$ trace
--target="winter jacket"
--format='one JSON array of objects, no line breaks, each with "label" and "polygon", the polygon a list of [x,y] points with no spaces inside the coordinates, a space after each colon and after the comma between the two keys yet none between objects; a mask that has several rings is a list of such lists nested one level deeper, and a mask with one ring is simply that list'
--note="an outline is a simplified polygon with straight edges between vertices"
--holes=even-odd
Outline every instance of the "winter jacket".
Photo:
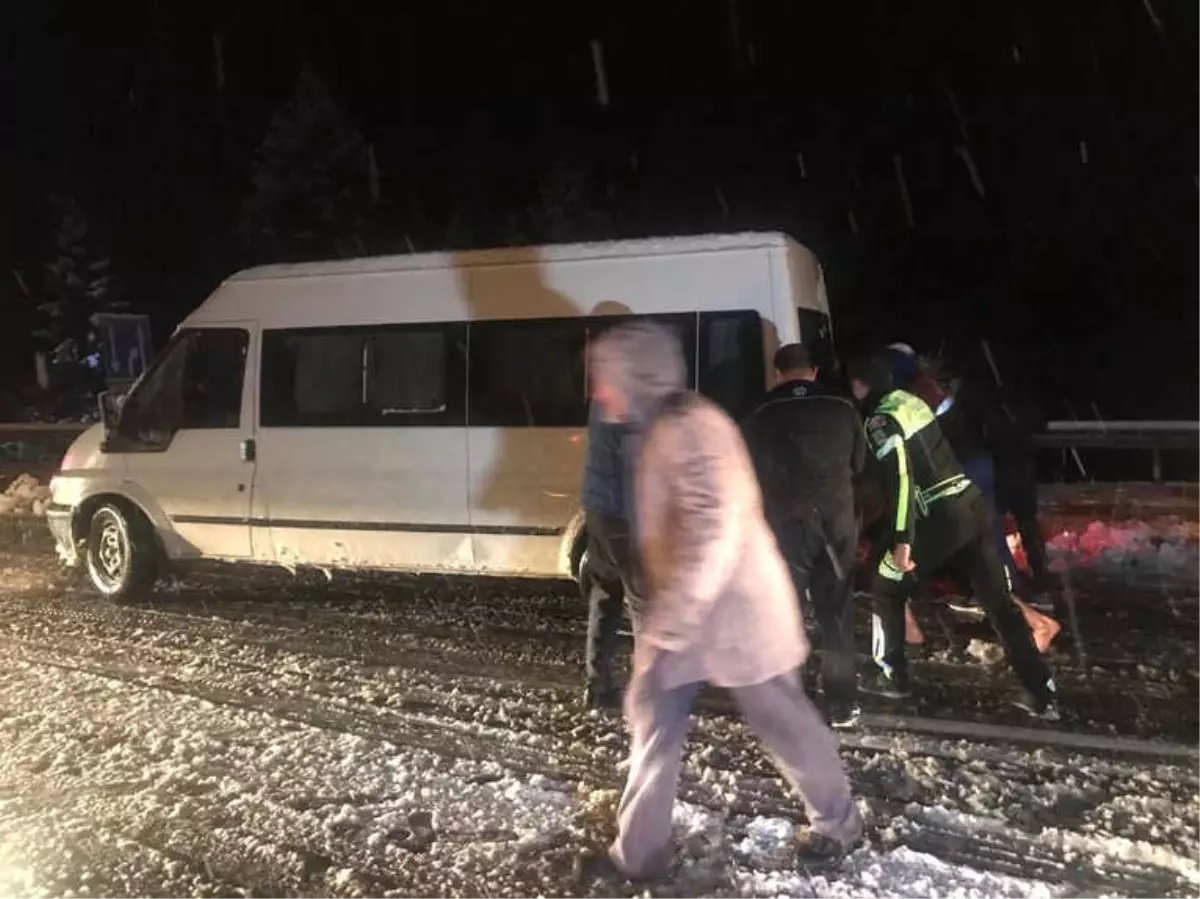
[{"label": "winter jacket", "polygon": [[629,499],[627,443],[629,430],[625,425],[603,422],[598,405],[592,404],[589,415],[587,445],[581,503],[586,511],[622,520],[628,519],[628,505]]},{"label": "winter jacket", "polygon": [[746,418],[743,429],[763,493],[767,518],[774,523],[805,519],[815,510],[825,519],[853,509],[853,478],[862,471],[865,455],[865,436],[859,411],[851,401],[828,388],[810,381],[795,380],[778,385]]},{"label": "winter jacket", "polygon": [[763,513],[761,494],[752,463],[737,426],[717,405],[698,395],[688,394],[677,406],[662,415],[647,431],[636,471],[636,505],[644,584],[649,598],[637,639],[667,653],[658,663],[667,688],[704,680],[726,688],[758,684],[803,665],[809,648],[790,574]]},{"label": "winter jacket", "polygon": [[664,689],[702,681],[728,687],[757,684],[793,670],[807,659],[808,646],[790,574],[763,514],[760,489],[745,444],[735,423],[712,401],[683,390],[687,372],[677,338],[662,327],[643,323],[622,327],[600,339],[592,362],[626,398],[637,449],[634,459],[634,530],[639,551],[644,604],[635,633],[635,668],[652,663]]}]

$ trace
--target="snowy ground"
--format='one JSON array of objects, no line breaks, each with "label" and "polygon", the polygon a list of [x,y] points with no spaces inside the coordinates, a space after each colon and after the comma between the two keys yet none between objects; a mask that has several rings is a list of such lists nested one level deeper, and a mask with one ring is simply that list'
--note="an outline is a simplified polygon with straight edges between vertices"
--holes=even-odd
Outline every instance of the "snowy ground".
[{"label": "snowy ground", "polygon": [[[576,859],[609,839],[626,738],[620,721],[584,711],[578,704],[583,618],[579,600],[555,586],[441,581],[322,583],[275,574],[249,580],[229,569],[177,583],[145,607],[116,607],[92,597],[40,556],[0,552],[0,895],[633,895],[633,887],[581,879]],[[804,816],[718,692],[701,699],[677,812],[685,862],[675,882],[653,888],[654,895],[826,896],[1197,895],[1200,801],[1195,759],[1170,748],[1197,742],[1196,583],[1136,588],[1081,573],[1069,597],[1075,620],[1053,658],[1072,716],[1059,729],[1168,739],[1160,753],[1135,755],[941,737],[871,727],[844,737],[844,757],[868,822],[868,841],[835,876],[809,877],[789,865],[790,827]],[[973,662],[962,650],[975,631],[936,611],[926,622],[935,643],[916,670],[925,688],[915,712],[945,720],[1027,724],[1003,705],[1010,679]]]}]

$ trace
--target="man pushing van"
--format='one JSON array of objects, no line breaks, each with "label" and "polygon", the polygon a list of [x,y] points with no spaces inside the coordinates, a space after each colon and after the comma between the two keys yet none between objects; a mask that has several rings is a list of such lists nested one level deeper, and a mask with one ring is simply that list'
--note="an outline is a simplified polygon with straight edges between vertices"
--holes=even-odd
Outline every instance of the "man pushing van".
[{"label": "man pushing van", "polygon": [[851,570],[855,560],[857,540],[853,479],[863,470],[866,445],[862,420],[853,402],[818,382],[818,369],[805,346],[795,343],[782,346],[773,357],[778,384],[742,423],[762,489],[767,517],[789,564],[796,590],[802,598],[807,591],[820,628],[822,647],[822,682],[828,719],[836,727],[850,726],[858,718]]}]

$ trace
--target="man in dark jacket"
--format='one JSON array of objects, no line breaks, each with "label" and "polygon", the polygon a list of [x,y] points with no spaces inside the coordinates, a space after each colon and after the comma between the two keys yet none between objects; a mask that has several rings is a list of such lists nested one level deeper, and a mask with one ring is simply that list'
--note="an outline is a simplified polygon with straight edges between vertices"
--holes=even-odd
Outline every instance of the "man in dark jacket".
[{"label": "man in dark jacket", "polygon": [[581,500],[584,511],[588,542],[580,574],[581,588],[589,605],[586,656],[587,685],[585,699],[590,706],[616,708],[620,703],[620,694],[613,677],[613,658],[626,601],[631,598],[629,588],[632,558],[627,453],[628,428],[622,424],[604,422],[597,404],[593,404],[589,414],[588,443]]},{"label": "man in dark jacket", "polygon": [[799,598],[809,592],[813,612],[820,628],[822,648],[822,683],[830,721],[835,727],[851,725],[858,717],[851,574],[858,543],[852,479],[863,470],[865,439],[861,418],[853,403],[818,382],[818,371],[804,346],[791,343],[780,348],[773,359],[779,383],[747,417],[743,429],[762,488],[766,515],[788,562]]},{"label": "man in dark jacket", "polygon": [[850,370],[851,389],[868,414],[866,432],[884,479],[888,508],[886,523],[891,532],[880,552],[871,591],[874,602],[872,653],[879,670],[876,677],[862,686],[866,691],[896,699],[909,694],[904,639],[904,607],[920,577],[951,561],[964,571],[1005,648],[1010,663],[1030,696],[1019,704],[1036,716],[1057,719],[1056,688],[1049,669],[1034,644],[1033,636],[1011,594],[1005,570],[994,543],[993,514],[989,503],[964,473],[930,406],[913,394],[893,388],[893,377],[886,356],[855,361]]}]

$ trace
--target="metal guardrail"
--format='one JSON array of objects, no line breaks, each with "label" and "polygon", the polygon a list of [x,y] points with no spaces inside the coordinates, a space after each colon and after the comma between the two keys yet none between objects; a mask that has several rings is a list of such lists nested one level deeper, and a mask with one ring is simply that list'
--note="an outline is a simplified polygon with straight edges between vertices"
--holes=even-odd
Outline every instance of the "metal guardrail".
[{"label": "metal guardrail", "polygon": [[1162,481],[1162,452],[1167,451],[1200,451],[1200,422],[1151,420],[1097,421],[1066,420],[1049,422],[1046,431],[1035,436],[1034,441],[1039,448],[1058,449],[1071,452],[1081,472],[1087,473],[1078,453],[1079,449],[1144,450],[1151,452],[1153,481]]},{"label": "metal guardrail", "polygon": [[8,433],[31,432],[37,433],[72,432],[81,433],[92,425],[88,423],[70,422],[60,423],[38,422],[0,422],[0,440]]}]

